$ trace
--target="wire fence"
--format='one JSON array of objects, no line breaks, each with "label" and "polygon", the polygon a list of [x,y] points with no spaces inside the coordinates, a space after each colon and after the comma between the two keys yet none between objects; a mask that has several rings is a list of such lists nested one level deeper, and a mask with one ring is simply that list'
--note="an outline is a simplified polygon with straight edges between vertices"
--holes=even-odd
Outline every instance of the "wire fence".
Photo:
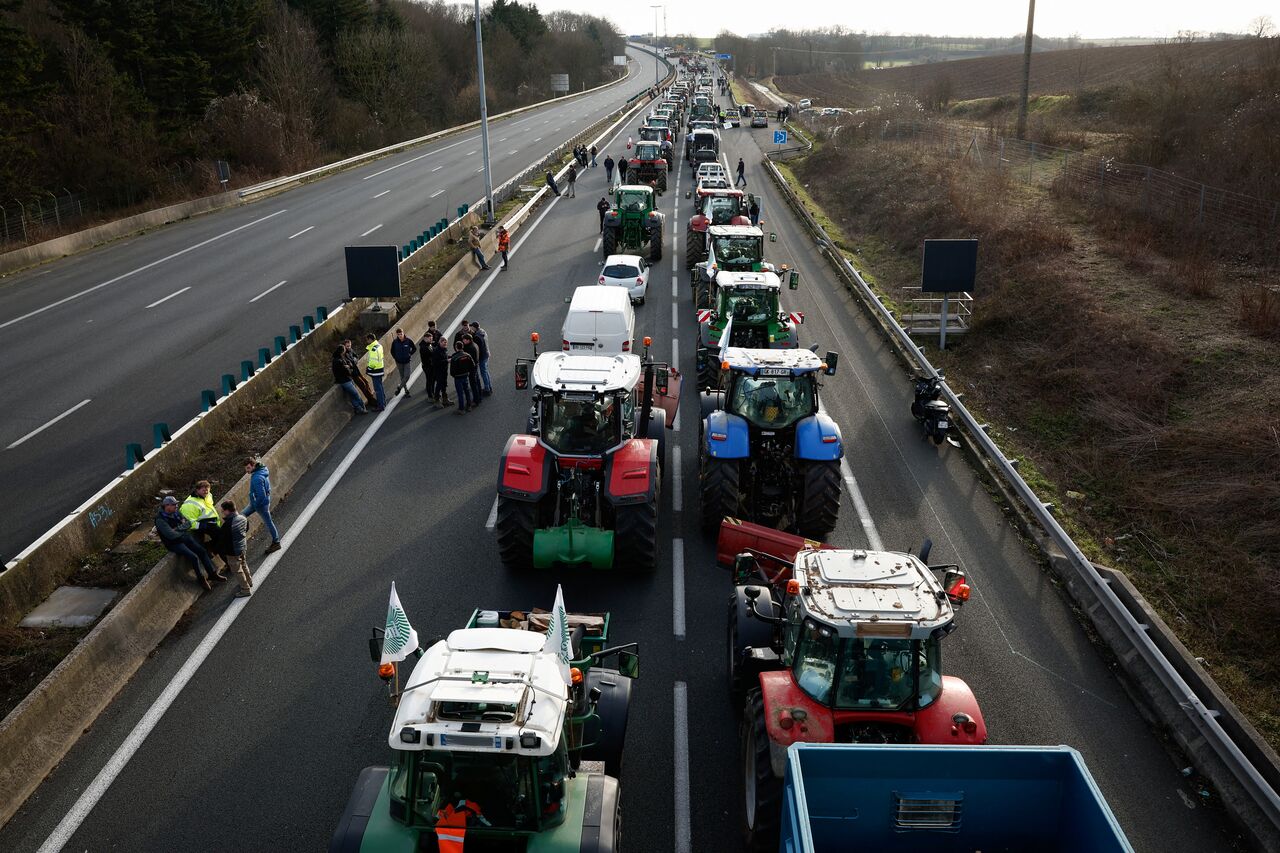
[{"label": "wire fence", "polygon": [[1207,238],[1250,235],[1274,251],[1280,244],[1280,201],[1250,196],[1191,180],[1147,165],[1125,163],[1108,156],[1001,136],[990,130],[929,121],[871,121],[839,128],[831,138],[838,139],[850,135],[875,143],[886,142],[907,143],[937,151],[956,160],[1030,184],[1041,185],[1091,204],[1119,207],[1188,231],[1200,232]]},{"label": "wire fence", "polygon": [[49,228],[59,229],[65,224],[71,224],[82,219],[95,209],[84,193],[76,193],[64,188],[56,192],[48,191],[22,199],[12,199],[0,204],[0,243],[27,243],[35,232],[42,233]]}]

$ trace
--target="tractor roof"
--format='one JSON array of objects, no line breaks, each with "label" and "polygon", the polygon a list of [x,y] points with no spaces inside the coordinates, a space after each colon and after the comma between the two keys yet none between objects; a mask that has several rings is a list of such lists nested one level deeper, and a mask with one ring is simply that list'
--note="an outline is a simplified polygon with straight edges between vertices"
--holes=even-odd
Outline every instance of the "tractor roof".
[{"label": "tractor roof", "polygon": [[911,638],[924,640],[936,629],[951,622],[954,617],[953,608],[941,584],[929,569],[911,554],[855,550],[804,550],[796,555],[794,574],[804,592],[801,597],[806,613],[818,621],[831,626],[842,636]]},{"label": "tractor roof", "polygon": [[[543,651],[544,634],[508,628],[472,628],[453,631],[447,639],[432,646],[413,669],[399,703],[389,737],[390,747],[400,750],[438,750],[519,754],[543,756],[553,753],[559,741],[570,694],[561,675],[557,653]],[[405,743],[401,734],[406,728],[420,732],[418,743]]]},{"label": "tractor roof", "polygon": [[712,236],[747,237],[763,237],[763,232],[758,226],[724,225],[719,226],[712,226],[710,229]]},{"label": "tractor roof", "polygon": [[654,191],[653,187],[645,185],[633,184],[621,185],[617,188],[617,192],[642,192],[648,194],[652,194]]},{"label": "tractor roof", "polygon": [[[721,290],[762,290],[781,291],[781,278],[774,272],[760,272],[720,270],[716,274],[715,279],[717,288]],[[712,230],[721,226],[712,226]]]},{"label": "tractor roof", "polygon": [[800,374],[818,371],[822,368],[822,360],[808,349],[748,349],[737,347],[727,347],[721,358],[728,362],[732,370],[752,375],[763,372],[767,375],[779,375],[773,371],[784,370],[791,374]]},{"label": "tractor roof", "polygon": [[642,364],[639,356],[632,354],[622,354],[610,357],[590,355],[580,355],[563,352],[549,352],[540,354],[534,365],[532,379],[535,387],[557,391],[574,391],[597,393],[620,389],[625,390],[635,388],[642,374]]}]

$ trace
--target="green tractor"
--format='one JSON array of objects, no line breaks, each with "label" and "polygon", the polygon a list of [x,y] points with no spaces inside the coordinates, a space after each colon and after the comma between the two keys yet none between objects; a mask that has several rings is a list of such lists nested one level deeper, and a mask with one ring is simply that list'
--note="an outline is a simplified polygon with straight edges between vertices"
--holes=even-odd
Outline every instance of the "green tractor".
[{"label": "green tractor", "polygon": [[[695,347],[695,360],[698,371],[698,388],[721,388],[721,352],[728,346],[754,350],[795,349],[799,346],[798,327],[804,320],[803,312],[785,312],[780,305],[781,281],[779,274],[772,272],[738,272],[720,271],[712,281],[711,307],[697,309],[698,335]],[[799,273],[782,269],[792,290],[798,287]]]},{"label": "green tractor", "polygon": [[720,272],[743,272],[772,273],[781,272],[764,258],[764,232],[756,225],[708,225],[701,252],[702,260],[693,264],[690,270],[690,283],[696,309],[711,308],[714,300],[714,282]]},{"label": "green tractor", "polygon": [[[387,739],[395,757],[390,765],[364,768],[329,846],[330,853],[407,853],[442,850],[511,851],[515,853],[615,853],[619,848],[620,809],[619,780],[633,679],[638,676],[637,644],[608,646],[609,615],[566,614],[558,594],[554,611],[475,611],[464,628],[408,656],[416,661],[402,689],[398,663],[384,663],[384,640],[377,629],[369,650],[397,710]],[[402,635],[417,640],[406,620]],[[398,635],[389,620],[388,640]]]},{"label": "green tractor", "polygon": [[655,191],[652,187],[641,185],[622,185],[617,188],[614,203],[605,214],[602,239],[603,259],[615,254],[640,254],[647,243],[650,262],[656,262],[662,259],[665,216],[656,209]]}]

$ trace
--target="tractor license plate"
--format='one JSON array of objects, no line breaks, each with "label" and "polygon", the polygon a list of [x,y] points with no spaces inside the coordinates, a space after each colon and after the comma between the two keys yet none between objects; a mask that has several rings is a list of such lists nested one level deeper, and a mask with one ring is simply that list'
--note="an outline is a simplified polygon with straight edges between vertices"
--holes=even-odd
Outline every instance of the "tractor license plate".
[{"label": "tractor license plate", "polygon": [[594,347],[594,345],[590,343],[571,343],[571,350],[592,350]]},{"label": "tractor license plate", "polygon": [[944,419],[938,421],[938,429],[945,429],[949,428],[949,422]]}]

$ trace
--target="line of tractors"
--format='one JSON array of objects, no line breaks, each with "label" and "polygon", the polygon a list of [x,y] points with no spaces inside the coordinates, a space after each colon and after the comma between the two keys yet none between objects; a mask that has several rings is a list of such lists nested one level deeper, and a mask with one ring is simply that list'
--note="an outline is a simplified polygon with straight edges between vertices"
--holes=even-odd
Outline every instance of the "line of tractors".
[{"label": "line of tractors", "polygon": [[[745,845],[752,851],[778,849],[787,747],[794,743],[982,744],[987,732],[979,706],[965,682],[942,673],[940,642],[955,626],[955,609],[970,597],[967,579],[959,567],[928,565],[929,543],[917,554],[838,548],[822,541],[835,529],[842,500],[844,447],[840,428],[820,404],[821,378],[836,373],[838,354],[799,346],[803,314],[782,310],[781,289],[799,287],[798,272],[766,259],[764,231],[751,220],[752,198],[738,190],[698,185],[686,233],[688,283],[699,330],[695,355],[699,407],[699,498],[702,529],[716,537],[717,560],[732,576],[726,615],[727,678],[739,722]],[[556,610],[571,632],[564,648],[549,651],[542,632],[553,633],[545,611],[475,611],[466,627],[415,652],[416,664],[402,688],[398,663],[379,666],[397,709],[388,739],[396,763],[363,771],[335,837],[331,851],[615,851],[620,845],[619,777],[633,680],[639,675],[636,644],[609,645],[610,614],[574,614]],[[683,383],[679,368],[651,357],[650,340],[614,353],[539,352],[535,333],[533,357],[516,360],[515,387],[532,390],[525,430],[509,438],[500,461],[495,529],[501,560],[510,569],[585,567],[650,573],[657,569],[659,498],[667,466],[667,433],[675,424]],[[696,70],[673,85],[643,126],[627,182],[616,188],[601,241],[606,257],[623,250],[661,258],[665,222],[657,207],[682,119],[703,121],[713,108],[710,74]],[[374,662],[385,659],[384,637],[377,631],[369,646]],[[686,148],[691,170],[719,156],[711,157]]]}]

